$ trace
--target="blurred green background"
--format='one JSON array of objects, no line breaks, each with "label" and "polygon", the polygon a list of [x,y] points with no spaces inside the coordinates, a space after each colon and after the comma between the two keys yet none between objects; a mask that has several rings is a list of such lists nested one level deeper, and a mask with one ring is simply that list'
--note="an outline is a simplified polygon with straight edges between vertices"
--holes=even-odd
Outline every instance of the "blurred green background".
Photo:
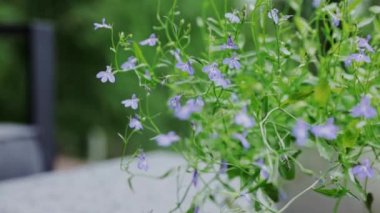
[{"label": "blurred green background", "polygon": [[[2,0],[0,4],[0,24],[8,24],[23,25],[38,20],[48,21],[54,24],[56,37],[55,108],[57,151],[66,155],[85,158],[92,152],[97,152],[101,149],[106,150],[102,155],[109,157],[120,156],[122,145],[117,133],[123,133],[132,111],[126,111],[120,102],[135,93],[142,96],[146,93],[137,87],[136,79],[130,75],[123,75],[119,76],[116,84],[102,84],[95,76],[97,72],[104,70],[111,60],[110,43],[110,32],[104,30],[94,31],[93,22],[100,22],[104,16],[109,23],[114,23],[115,32],[123,31],[127,34],[132,33],[137,40],[148,37],[156,24],[157,1],[145,0],[138,1],[124,0],[64,0],[60,1],[46,0]],[[7,37],[0,37],[0,80],[1,98],[0,122],[24,122],[28,119],[26,92],[27,86],[27,65],[25,59],[25,43],[21,38]],[[202,8],[203,1],[182,1],[178,7],[184,19],[196,26],[194,17],[201,14],[198,8]],[[153,104],[153,112],[165,111],[168,92],[161,90],[152,93],[150,102],[159,104]],[[144,134],[133,137],[130,151],[141,146],[145,149],[152,149],[156,146],[148,139],[154,135]],[[170,116],[161,116],[157,123],[163,130],[178,129],[178,121]],[[161,4],[160,10],[164,15],[169,9],[173,1],[163,0]],[[188,52],[195,52],[202,47],[198,45],[192,45]],[[90,143],[100,143],[91,151]],[[199,33],[198,29],[193,26],[193,34]]]}]

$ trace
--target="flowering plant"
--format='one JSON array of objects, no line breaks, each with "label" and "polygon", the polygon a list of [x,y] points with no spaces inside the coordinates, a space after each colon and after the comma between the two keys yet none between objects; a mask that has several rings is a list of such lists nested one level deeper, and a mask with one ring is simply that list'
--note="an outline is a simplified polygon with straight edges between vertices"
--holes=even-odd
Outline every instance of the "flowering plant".
[{"label": "flowering plant", "polygon": [[[380,32],[380,6],[370,7],[371,17],[363,17],[359,12],[360,1],[341,1],[337,3],[320,0],[314,0],[311,5],[299,1],[273,2],[269,0],[260,0],[238,6],[233,10],[228,10],[227,1],[224,1],[224,16],[220,13],[214,0],[205,1],[205,6],[214,14],[198,17],[196,22],[202,33],[201,39],[191,39],[191,25],[181,19],[176,0],[166,16],[157,14],[158,26],[154,27],[155,32],[145,38],[135,38],[122,32],[115,37],[112,25],[106,23],[105,19],[100,23],[94,24],[96,30],[103,28],[111,31],[111,50],[114,55],[114,61],[96,76],[103,83],[117,83],[117,75],[135,75],[141,87],[145,89],[145,94],[130,94],[130,98],[121,102],[124,107],[132,109],[126,133],[121,135],[125,148],[135,132],[150,131],[157,135],[151,139],[163,147],[173,147],[182,154],[188,163],[186,171],[192,172],[192,181],[188,184],[200,188],[192,201],[189,212],[199,212],[205,202],[212,202],[230,210],[236,207],[238,198],[245,198],[250,204],[249,211],[270,212],[282,212],[306,191],[311,190],[337,200],[334,211],[337,211],[342,197],[349,196],[361,201],[370,212],[373,196],[366,186],[367,180],[377,175],[375,165],[378,161],[380,142],[380,126],[377,106],[380,102],[380,65],[377,47],[380,36],[363,35],[365,31]],[[172,95],[165,104],[173,116],[182,121],[189,132],[162,131],[155,122],[157,115],[151,115],[147,107],[140,106],[141,100],[148,106],[151,90],[166,88]],[[280,207],[277,203],[281,198],[281,185],[284,180],[294,180],[296,172],[310,175],[316,181]],[[322,171],[306,168],[299,157],[304,149],[313,149],[330,164]],[[140,150],[135,153],[138,168],[144,171],[148,170],[149,155]],[[186,51],[192,43],[201,42],[205,50],[194,55]],[[147,58],[143,53],[149,49],[155,50],[155,57]],[[136,174],[129,172],[130,161],[122,166],[133,178]],[[181,209],[183,199],[179,199],[173,211]],[[125,62],[119,63],[120,55],[128,54]],[[207,181],[201,176],[212,173],[212,178]],[[307,8],[312,14],[303,14],[300,8]],[[230,184],[237,179],[240,186]],[[210,187],[214,183],[218,184],[217,189]]]}]

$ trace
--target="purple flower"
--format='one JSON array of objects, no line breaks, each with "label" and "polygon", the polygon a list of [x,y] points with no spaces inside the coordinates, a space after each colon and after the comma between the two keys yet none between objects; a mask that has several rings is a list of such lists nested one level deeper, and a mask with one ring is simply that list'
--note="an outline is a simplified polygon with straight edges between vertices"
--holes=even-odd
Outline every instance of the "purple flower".
[{"label": "purple flower", "polygon": [[182,62],[180,55],[180,50],[178,49],[176,50],[171,50],[170,52],[175,58],[177,62],[177,63]]},{"label": "purple flower", "polygon": [[209,73],[208,74],[208,76],[210,80],[214,82],[216,86],[220,86],[224,88],[226,88],[229,86],[230,82],[224,78],[224,77],[220,71],[217,66],[218,66],[217,63],[214,62],[213,64],[207,65],[203,68],[203,72]]},{"label": "purple flower", "polygon": [[142,150],[139,155],[137,157],[138,161],[137,165],[138,169],[146,171],[148,170],[148,164],[147,162],[145,153]]},{"label": "purple flower", "polygon": [[231,58],[226,58],[223,60],[223,64],[230,66],[229,67],[229,69],[235,69],[239,70],[240,68],[240,64],[239,59],[236,54],[235,52]]},{"label": "purple flower", "polygon": [[177,110],[181,108],[180,99],[181,99],[181,95],[177,95],[169,99],[168,104],[169,108],[173,110]]},{"label": "purple flower", "polygon": [[184,120],[188,119],[191,115],[192,113],[201,111],[204,105],[204,103],[201,97],[196,98],[198,99],[191,99],[187,101],[185,105],[176,110],[175,113],[176,117],[180,119],[180,120]]},{"label": "purple flower", "polygon": [[158,39],[154,33],[150,35],[150,37],[145,40],[141,41],[139,44],[143,46],[147,46],[145,45],[151,46],[155,46],[158,41]]},{"label": "purple flower", "polygon": [[256,162],[258,167],[260,168],[260,175],[263,179],[267,180],[269,177],[269,171],[267,167],[265,166],[264,161],[263,159],[258,159]]},{"label": "purple flower", "polygon": [[201,207],[197,206],[194,208],[194,212],[192,213],[199,213],[200,212],[200,208]]},{"label": "purple flower", "polygon": [[339,27],[341,18],[341,16],[338,10],[335,14],[331,14],[332,22],[334,26]]},{"label": "purple flower", "polygon": [[277,24],[279,23],[279,19],[278,14],[279,13],[278,9],[275,8],[273,9],[272,10],[268,12],[268,17],[273,20],[274,23]]},{"label": "purple flower", "polygon": [[179,62],[176,64],[176,68],[177,68],[182,71],[185,72],[190,73],[188,74],[192,75],[194,74],[194,70],[192,66],[190,61],[185,62],[187,63]]},{"label": "purple flower", "polygon": [[102,23],[94,23],[94,29],[96,30],[101,28],[110,29],[113,27],[109,24],[106,24],[106,22],[105,18],[102,18]]},{"label": "purple flower", "polygon": [[195,169],[193,173],[192,180],[193,181],[191,181],[195,188],[196,186],[197,188],[198,183],[198,179],[199,175],[197,169]]},{"label": "purple flower", "polygon": [[358,47],[361,49],[365,49],[370,52],[374,52],[374,51],[370,44],[368,43],[371,37],[372,36],[368,35],[367,38],[359,38],[358,41]]},{"label": "purple flower", "polygon": [[229,20],[229,22],[234,24],[235,23],[240,23],[240,18],[233,13],[226,13],[225,16],[225,18]]},{"label": "purple flower", "polygon": [[194,70],[191,64],[191,61],[183,62],[180,56],[180,50],[176,49],[178,50],[172,51],[171,50],[171,54],[175,57],[177,63],[176,64],[176,68],[182,71],[187,72],[191,75],[195,74],[194,73]]},{"label": "purple flower", "polygon": [[351,169],[351,173],[361,180],[363,180],[366,178],[372,178],[374,175],[374,171],[370,164],[371,164],[369,160],[370,159],[366,159],[362,161],[361,164],[357,165],[352,168]]},{"label": "purple flower", "polygon": [[212,63],[203,67],[202,70],[202,71],[206,73],[215,72],[215,71],[220,72],[219,67],[218,69],[218,64],[215,62]]},{"label": "purple flower", "polygon": [[96,78],[100,79],[102,83],[106,83],[108,81],[112,83],[116,82],[115,81],[115,77],[113,73],[112,74],[112,70],[111,66],[106,66],[106,70],[105,71],[101,71],[97,73]]},{"label": "purple flower", "polygon": [[222,45],[221,45],[220,49],[221,47],[221,50],[230,49],[238,49],[237,45],[233,42],[232,38],[229,34],[227,41],[227,43]]},{"label": "purple flower", "polygon": [[296,142],[299,146],[303,146],[306,144],[308,137],[308,135],[309,125],[301,119],[298,119],[294,127],[293,126],[292,135],[296,138]]},{"label": "purple flower", "polygon": [[129,57],[127,61],[122,64],[121,67],[123,71],[127,71],[135,69],[137,60],[135,57],[131,56],[132,57]]},{"label": "purple flower", "polygon": [[144,74],[144,76],[147,80],[151,80],[152,79],[149,71],[150,70],[146,70]]},{"label": "purple flower", "polygon": [[312,5],[314,8],[318,8],[320,6],[321,2],[321,0],[313,0]]},{"label": "purple flower", "polygon": [[333,118],[329,118],[326,123],[325,125],[312,126],[311,131],[313,133],[315,137],[318,137],[323,138],[327,140],[333,140],[337,138],[337,134],[339,130],[339,128],[335,125],[334,124],[334,120]]},{"label": "purple flower", "polygon": [[225,174],[227,172],[228,166],[226,161],[225,160],[221,160],[219,172],[221,174]]},{"label": "purple flower", "polygon": [[137,117],[133,118],[131,118],[129,125],[129,127],[134,129],[136,131],[143,129],[143,127],[141,123]]},{"label": "purple flower", "polygon": [[358,117],[362,116],[365,118],[369,119],[375,117],[377,114],[376,109],[371,106],[370,103],[371,99],[367,96],[363,96],[359,104],[352,108],[351,113],[352,116],[354,117]]},{"label": "purple flower", "polygon": [[359,53],[352,54],[345,59],[345,63],[344,61],[346,67],[351,65],[352,63],[352,61],[361,62],[363,62],[370,63],[371,61],[369,57],[365,55],[363,51],[362,51]]},{"label": "purple flower", "polygon": [[128,107],[130,107],[135,110],[138,108],[138,104],[139,100],[134,93],[131,98],[132,99],[127,99],[123,101],[122,100],[122,104],[127,108]]},{"label": "purple flower", "polygon": [[244,134],[237,133],[233,135],[234,138],[240,141],[244,149],[249,149],[250,147],[250,145],[246,138],[247,134],[247,132],[242,133]]},{"label": "purple flower", "polygon": [[243,108],[236,116],[235,114],[234,122],[235,120],[235,124],[242,126],[245,128],[250,128],[254,126],[255,124],[255,123],[254,119],[247,114],[247,112],[246,108]]},{"label": "purple flower", "polygon": [[154,138],[159,146],[167,147],[176,142],[180,140],[180,137],[176,135],[177,134],[173,131],[168,132],[170,133],[165,134],[161,134],[157,136]]}]

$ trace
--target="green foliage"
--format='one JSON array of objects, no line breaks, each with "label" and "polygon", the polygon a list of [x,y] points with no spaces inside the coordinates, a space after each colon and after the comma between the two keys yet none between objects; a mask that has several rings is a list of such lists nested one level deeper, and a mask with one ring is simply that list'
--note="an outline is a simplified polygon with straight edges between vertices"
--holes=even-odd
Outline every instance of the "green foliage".
[{"label": "green foliage", "polygon": [[[182,138],[174,148],[182,154],[187,161],[187,171],[193,171],[193,182],[201,175],[212,173],[213,178],[204,184],[195,197],[190,212],[207,202],[218,203],[213,186],[214,182],[221,187],[226,205],[231,211],[236,205],[235,200],[243,198],[252,203],[251,207],[263,212],[282,212],[296,199],[309,190],[313,190],[325,196],[337,199],[336,211],[341,199],[347,195],[360,199],[370,210],[372,199],[357,179],[372,178],[374,171],[370,160],[361,160],[365,149],[377,158],[379,154],[376,142],[380,128],[376,123],[378,119],[376,105],[379,101],[378,79],[380,74],[374,71],[379,67],[377,50],[380,39],[370,31],[378,27],[378,16],[359,13],[360,1],[334,3],[322,2],[320,6],[310,9],[311,15],[303,15],[304,1],[287,1],[282,4],[270,1],[258,0],[255,4],[232,7],[226,0],[223,5],[211,0],[204,2],[196,20],[199,31],[193,32],[194,26],[192,22],[187,22],[181,15],[182,11],[175,0],[167,15],[157,12],[157,24],[153,29],[160,42],[150,47],[143,47],[138,43],[144,38],[136,34],[126,39],[114,36],[115,28],[111,29],[111,47],[114,57],[111,61],[112,73],[117,79],[122,76],[134,77],[142,90],[134,90],[143,101],[156,89],[165,89],[172,97],[181,96],[166,116],[177,117],[184,130],[172,127]],[[315,177],[316,181],[292,199],[280,210],[276,210],[276,202],[280,201],[281,183],[295,180],[297,171]],[[153,117],[147,108],[150,104],[146,102],[138,110],[138,117],[146,132],[157,136],[152,138],[160,144],[157,137],[165,137],[167,130],[156,124],[158,117]],[[317,150],[320,156],[330,163],[323,173],[306,168],[298,158],[304,146]],[[118,62],[131,56],[136,57],[139,65],[131,71],[125,72]],[[188,188],[173,210],[179,209],[188,192]],[[136,130],[129,134],[127,130],[123,137],[126,145]],[[220,174],[214,167],[226,163],[225,171]],[[362,34],[368,30],[374,36],[372,40]],[[174,98],[156,105],[170,105]],[[237,58],[239,66],[235,67],[229,63]],[[123,168],[133,176],[128,164]],[[234,180],[239,180],[239,188],[232,184]],[[353,183],[357,190],[349,189]],[[149,79],[145,75],[145,71],[149,72]],[[376,14],[376,7],[370,10]],[[185,112],[189,113],[185,116],[180,115]],[[234,16],[234,21],[227,16]],[[351,13],[356,15],[349,19]],[[120,35],[129,34],[123,31]]]}]

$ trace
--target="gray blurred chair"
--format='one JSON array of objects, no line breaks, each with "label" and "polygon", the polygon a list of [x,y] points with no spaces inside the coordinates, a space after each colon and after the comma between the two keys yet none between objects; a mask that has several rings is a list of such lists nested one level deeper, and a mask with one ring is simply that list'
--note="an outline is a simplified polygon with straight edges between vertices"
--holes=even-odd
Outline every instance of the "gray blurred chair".
[{"label": "gray blurred chair", "polygon": [[28,80],[27,83],[28,104],[27,108],[29,116],[26,124],[14,124],[0,123],[0,180],[14,177],[18,177],[52,169],[53,165],[55,151],[54,138],[54,115],[53,111],[54,95],[54,46],[54,30],[51,24],[44,22],[36,22],[26,26],[4,25],[0,25],[0,36],[19,36],[27,41],[26,49],[27,55],[26,59]]}]

